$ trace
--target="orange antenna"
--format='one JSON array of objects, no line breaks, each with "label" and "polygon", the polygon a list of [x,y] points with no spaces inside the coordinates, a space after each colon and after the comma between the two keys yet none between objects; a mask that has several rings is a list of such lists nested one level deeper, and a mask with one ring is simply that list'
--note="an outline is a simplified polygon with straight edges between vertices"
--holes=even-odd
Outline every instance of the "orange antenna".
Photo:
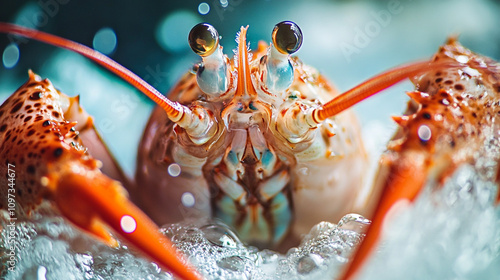
[{"label": "orange antenna", "polygon": [[316,109],[313,113],[313,118],[315,122],[320,123],[326,119],[335,115],[349,108],[363,100],[399,82],[407,78],[409,78],[446,66],[451,66],[450,63],[431,63],[431,61],[424,61],[398,67],[390,70],[374,77],[364,82],[340,95],[323,105],[322,108]]},{"label": "orange antenna", "polygon": [[53,35],[40,31],[27,28],[12,24],[0,22],[0,32],[18,35],[43,42],[52,45],[70,50],[80,54],[90,59],[106,68],[142,92],[157,104],[165,110],[168,116],[172,121],[176,122],[180,120],[184,113],[190,113],[190,110],[186,107],[176,102],[171,101],[159,92],[152,86],[135,74],[123,66],[101,53],[81,44]]}]

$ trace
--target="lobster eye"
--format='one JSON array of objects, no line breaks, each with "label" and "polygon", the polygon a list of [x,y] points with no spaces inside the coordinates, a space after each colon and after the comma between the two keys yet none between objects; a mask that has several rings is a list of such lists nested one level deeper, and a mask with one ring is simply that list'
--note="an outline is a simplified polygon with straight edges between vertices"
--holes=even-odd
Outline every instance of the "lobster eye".
[{"label": "lobster eye", "polygon": [[276,93],[283,93],[292,85],[294,78],[294,71],[293,66],[290,60],[290,55],[296,52],[300,47],[302,43],[302,33],[299,27],[294,22],[288,21],[284,21],[275,25],[272,34],[272,43],[267,54],[261,58],[260,67],[260,71],[267,89]]},{"label": "lobster eye", "polygon": [[219,37],[218,33],[214,27],[207,23],[200,23],[193,27],[190,32],[188,37],[189,45],[195,53],[201,56],[202,61],[196,69],[197,81],[198,86],[204,93],[217,96],[227,91],[229,83],[229,71],[227,63],[227,57],[223,54],[222,49],[219,45]]},{"label": "lobster eye", "polygon": [[213,53],[217,49],[219,42],[219,36],[217,30],[211,25],[207,23],[200,23],[193,27],[190,32],[188,38],[189,44],[193,51],[197,54],[203,57],[207,56]]},{"label": "lobster eye", "polygon": [[284,21],[275,25],[272,34],[272,40],[278,51],[284,54],[292,54],[296,52],[300,47],[302,43],[303,37],[302,33],[298,25],[293,22],[289,21]]}]

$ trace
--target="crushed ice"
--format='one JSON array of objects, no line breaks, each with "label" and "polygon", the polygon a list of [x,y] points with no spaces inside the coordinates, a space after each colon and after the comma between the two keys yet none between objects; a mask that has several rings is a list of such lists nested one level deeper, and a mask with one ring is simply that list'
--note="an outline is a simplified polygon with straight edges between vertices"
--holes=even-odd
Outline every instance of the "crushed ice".
[{"label": "crushed ice", "polygon": [[[251,246],[245,246],[232,230],[220,222],[212,222],[201,226],[174,224],[165,226],[160,230],[173,241],[177,248],[187,256],[189,261],[195,266],[209,279],[306,279],[326,273],[333,276],[341,265],[346,263],[353,247],[361,241],[363,233],[341,228],[333,223],[323,222],[314,227],[309,234],[305,236],[299,247],[290,249],[286,255],[279,254],[270,250],[260,250]],[[16,222],[16,261],[15,270],[9,272],[7,262],[9,257],[6,253],[8,248],[7,231],[3,231],[0,240],[0,249],[1,275],[9,279],[172,279],[170,274],[161,270],[157,265],[146,260],[123,244],[117,249],[109,248],[76,229],[63,219],[52,213],[37,214],[31,220]],[[355,223],[366,223],[367,219],[351,213],[342,220],[350,224],[352,228],[361,228]],[[1,226],[5,226],[7,219],[3,217]]]},{"label": "crushed ice", "polygon": [[[40,280],[61,279],[161,279],[172,279],[170,274],[162,271],[157,265],[140,257],[125,246],[115,249],[109,247],[93,239],[72,226],[64,219],[52,213],[44,211],[43,215],[36,214],[28,220],[16,222],[15,237],[16,248],[14,252],[16,260],[15,267],[12,271],[8,269],[11,251],[8,241],[12,239],[7,238],[8,230],[3,230],[0,236],[0,279],[36,279]],[[3,215],[0,219],[0,227],[5,229],[7,221]]]},{"label": "crushed ice", "polygon": [[463,165],[441,186],[431,182],[424,190],[412,207],[403,212],[390,224],[377,254],[365,269],[360,279],[374,279],[373,274],[377,279],[497,279],[500,274],[500,207],[495,207],[494,203],[498,189],[496,184],[484,178],[484,173],[477,173],[475,168],[469,165]]},{"label": "crushed ice", "polygon": [[[477,167],[466,165],[458,169],[444,185],[439,187],[430,182],[413,206],[400,213],[387,228],[385,236],[374,257],[363,270],[360,279],[493,279],[500,274],[500,209],[493,206],[498,187],[488,179],[483,178],[475,171]],[[262,250],[243,244],[232,230],[223,224],[213,221],[202,225],[178,224],[164,226],[161,230],[207,279],[335,279],[343,265],[347,263],[353,249],[361,242],[370,221],[356,214],[348,214],[337,224],[322,222],[313,227],[309,233],[303,237],[299,246],[292,248],[284,255],[268,250]],[[0,277],[11,279],[172,279],[171,275],[123,244],[117,249],[110,248],[86,235],[55,214],[43,212],[27,220],[16,222],[16,266],[14,271],[8,271],[8,230],[3,230],[0,236]],[[1,215],[0,226],[5,229],[8,222],[7,217]]]}]

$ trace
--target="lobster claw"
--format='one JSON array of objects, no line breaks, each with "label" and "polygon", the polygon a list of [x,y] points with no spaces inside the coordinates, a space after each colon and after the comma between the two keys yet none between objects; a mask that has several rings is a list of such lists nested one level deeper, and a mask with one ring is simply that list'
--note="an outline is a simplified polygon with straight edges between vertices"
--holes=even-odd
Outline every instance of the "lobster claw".
[{"label": "lobster claw", "polygon": [[160,265],[183,279],[202,279],[179,255],[168,239],[160,233],[159,228],[138,208],[127,198],[126,192],[120,183],[109,178],[96,169],[91,170],[76,164],[70,167],[71,172],[52,173],[44,180],[51,191],[53,199],[61,213],[79,227],[96,236],[108,244],[114,246],[118,244],[110,235],[107,230],[107,225],[126,240],[131,243]]},{"label": "lobster claw", "polygon": [[[104,175],[100,169],[102,163],[91,156],[87,149],[93,148],[97,155],[101,151],[105,152],[102,158],[107,162],[107,171],[110,176],[120,175],[120,171],[111,155],[107,154],[106,148],[94,128],[92,119],[80,106],[77,98],[71,98],[56,90],[50,81],[39,76],[30,71],[29,80],[0,106],[0,136],[0,157],[18,170],[16,175],[27,179],[15,184],[20,194],[18,200],[19,208],[24,209],[19,213],[28,213],[37,207],[43,199],[50,202],[62,214],[76,225],[112,246],[117,246],[118,242],[110,235],[108,228],[113,230],[161,266],[183,279],[201,279],[187,264],[175,250],[168,239],[160,233],[159,229],[142,211],[129,201],[127,193],[121,184]],[[7,186],[6,177],[0,176],[0,186]],[[15,138],[22,137],[22,141],[6,141],[15,133]],[[0,196],[6,197],[7,188],[0,188]],[[5,165],[0,167],[0,173],[6,174]],[[85,142],[91,145],[84,146]]]}]

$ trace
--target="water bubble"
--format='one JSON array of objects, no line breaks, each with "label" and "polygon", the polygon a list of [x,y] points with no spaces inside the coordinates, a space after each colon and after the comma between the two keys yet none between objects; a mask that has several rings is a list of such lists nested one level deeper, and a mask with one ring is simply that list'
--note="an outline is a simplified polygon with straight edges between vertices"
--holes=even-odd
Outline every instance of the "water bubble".
[{"label": "water bubble", "polygon": [[418,129],[418,133],[417,131],[419,138],[423,141],[427,141],[431,139],[431,137],[432,133],[430,128],[426,125],[421,125]]},{"label": "water bubble", "polygon": [[358,214],[347,214],[339,221],[338,226],[340,229],[353,231],[360,234],[365,233],[367,229],[371,222],[369,220]]},{"label": "water bubble", "polygon": [[121,218],[120,223],[120,225],[122,229],[125,233],[130,233],[134,232],[137,226],[135,219],[133,217],[126,215],[125,215]]},{"label": "water bubble", "polygon": [[289,257],[294,255],[298,253],[299,250],[297,249],[299,248],[293,247],[291,248],[287,251],[286,256]]},{"label": "water bubble", "polygon": [[17,45],[14,43],[10,43],[5,49],[3,53],[2,59],[3,63],[4,66],[9,69],[14,67],[18,63],[20,55],[19,49]]},{"label": "water bubble", "polygon": [[181,199],[182,204],[186,207],[193,207],[195,204],[195,198],[192,193],[188,192],[186,192],[182,194]]},{"label": "water bubble", "polygon": [[174,163],[173,163],[168,166],[168,172],[170,176],[175,177],[179,176],[181,172],[181,168],[178,164]]},{"label": "water bubble", "polygon": [[227,226],[220,224],[210,224],[204,226],[200,228],[203,232],[207,240],[211,243],[218,246],[223,247],[228,247],[235,248],[241,244],[241,242],[237,236]]},{"label": "water bubble", "polygon": [[323,262],[324,261],[322,257],[316,254],[310,254],[305,256],[304,256],[299,259],[297,267],[297,270],[299,274],[308,274],[317,269],[318,269]]},{"label": "water bubble", "polygon": [[104,27],[97,31],[94,37],[93,42],[93,48],[101,53],[109,55],[109,54],[113,53],[116,48],[117,42],[117,38],[115,33],[114,30],[108,27]]},{"label": "water bubble", "polygon": [[209,13],[210,9],[210,7],[207,3],[203,2],[201,3],[200,3],[198,7],[198,11],[201,15],[205,15]]},{"label": "water bubble", "polygon": [[231,256],[222,259],[217,262],[217,265],[222,268],[225,269],[236,272],[243,272],[245,267],[245,262],[241,257],[237,256]]},{"label": "water bubble", "polygon": [[305,238],[304,240],[306,241],[311,237],[318,236],[322,234],[327,233],[327,234],[337,227],[336,225],[329,222],[326,222],[324,221],[312,227],[309,233]]},{"label": "water bubble", "polygon": [[227,7],[229,3],[228,4],[228,0],[220,0],[220,3],[223,8],[226,8]]}]

